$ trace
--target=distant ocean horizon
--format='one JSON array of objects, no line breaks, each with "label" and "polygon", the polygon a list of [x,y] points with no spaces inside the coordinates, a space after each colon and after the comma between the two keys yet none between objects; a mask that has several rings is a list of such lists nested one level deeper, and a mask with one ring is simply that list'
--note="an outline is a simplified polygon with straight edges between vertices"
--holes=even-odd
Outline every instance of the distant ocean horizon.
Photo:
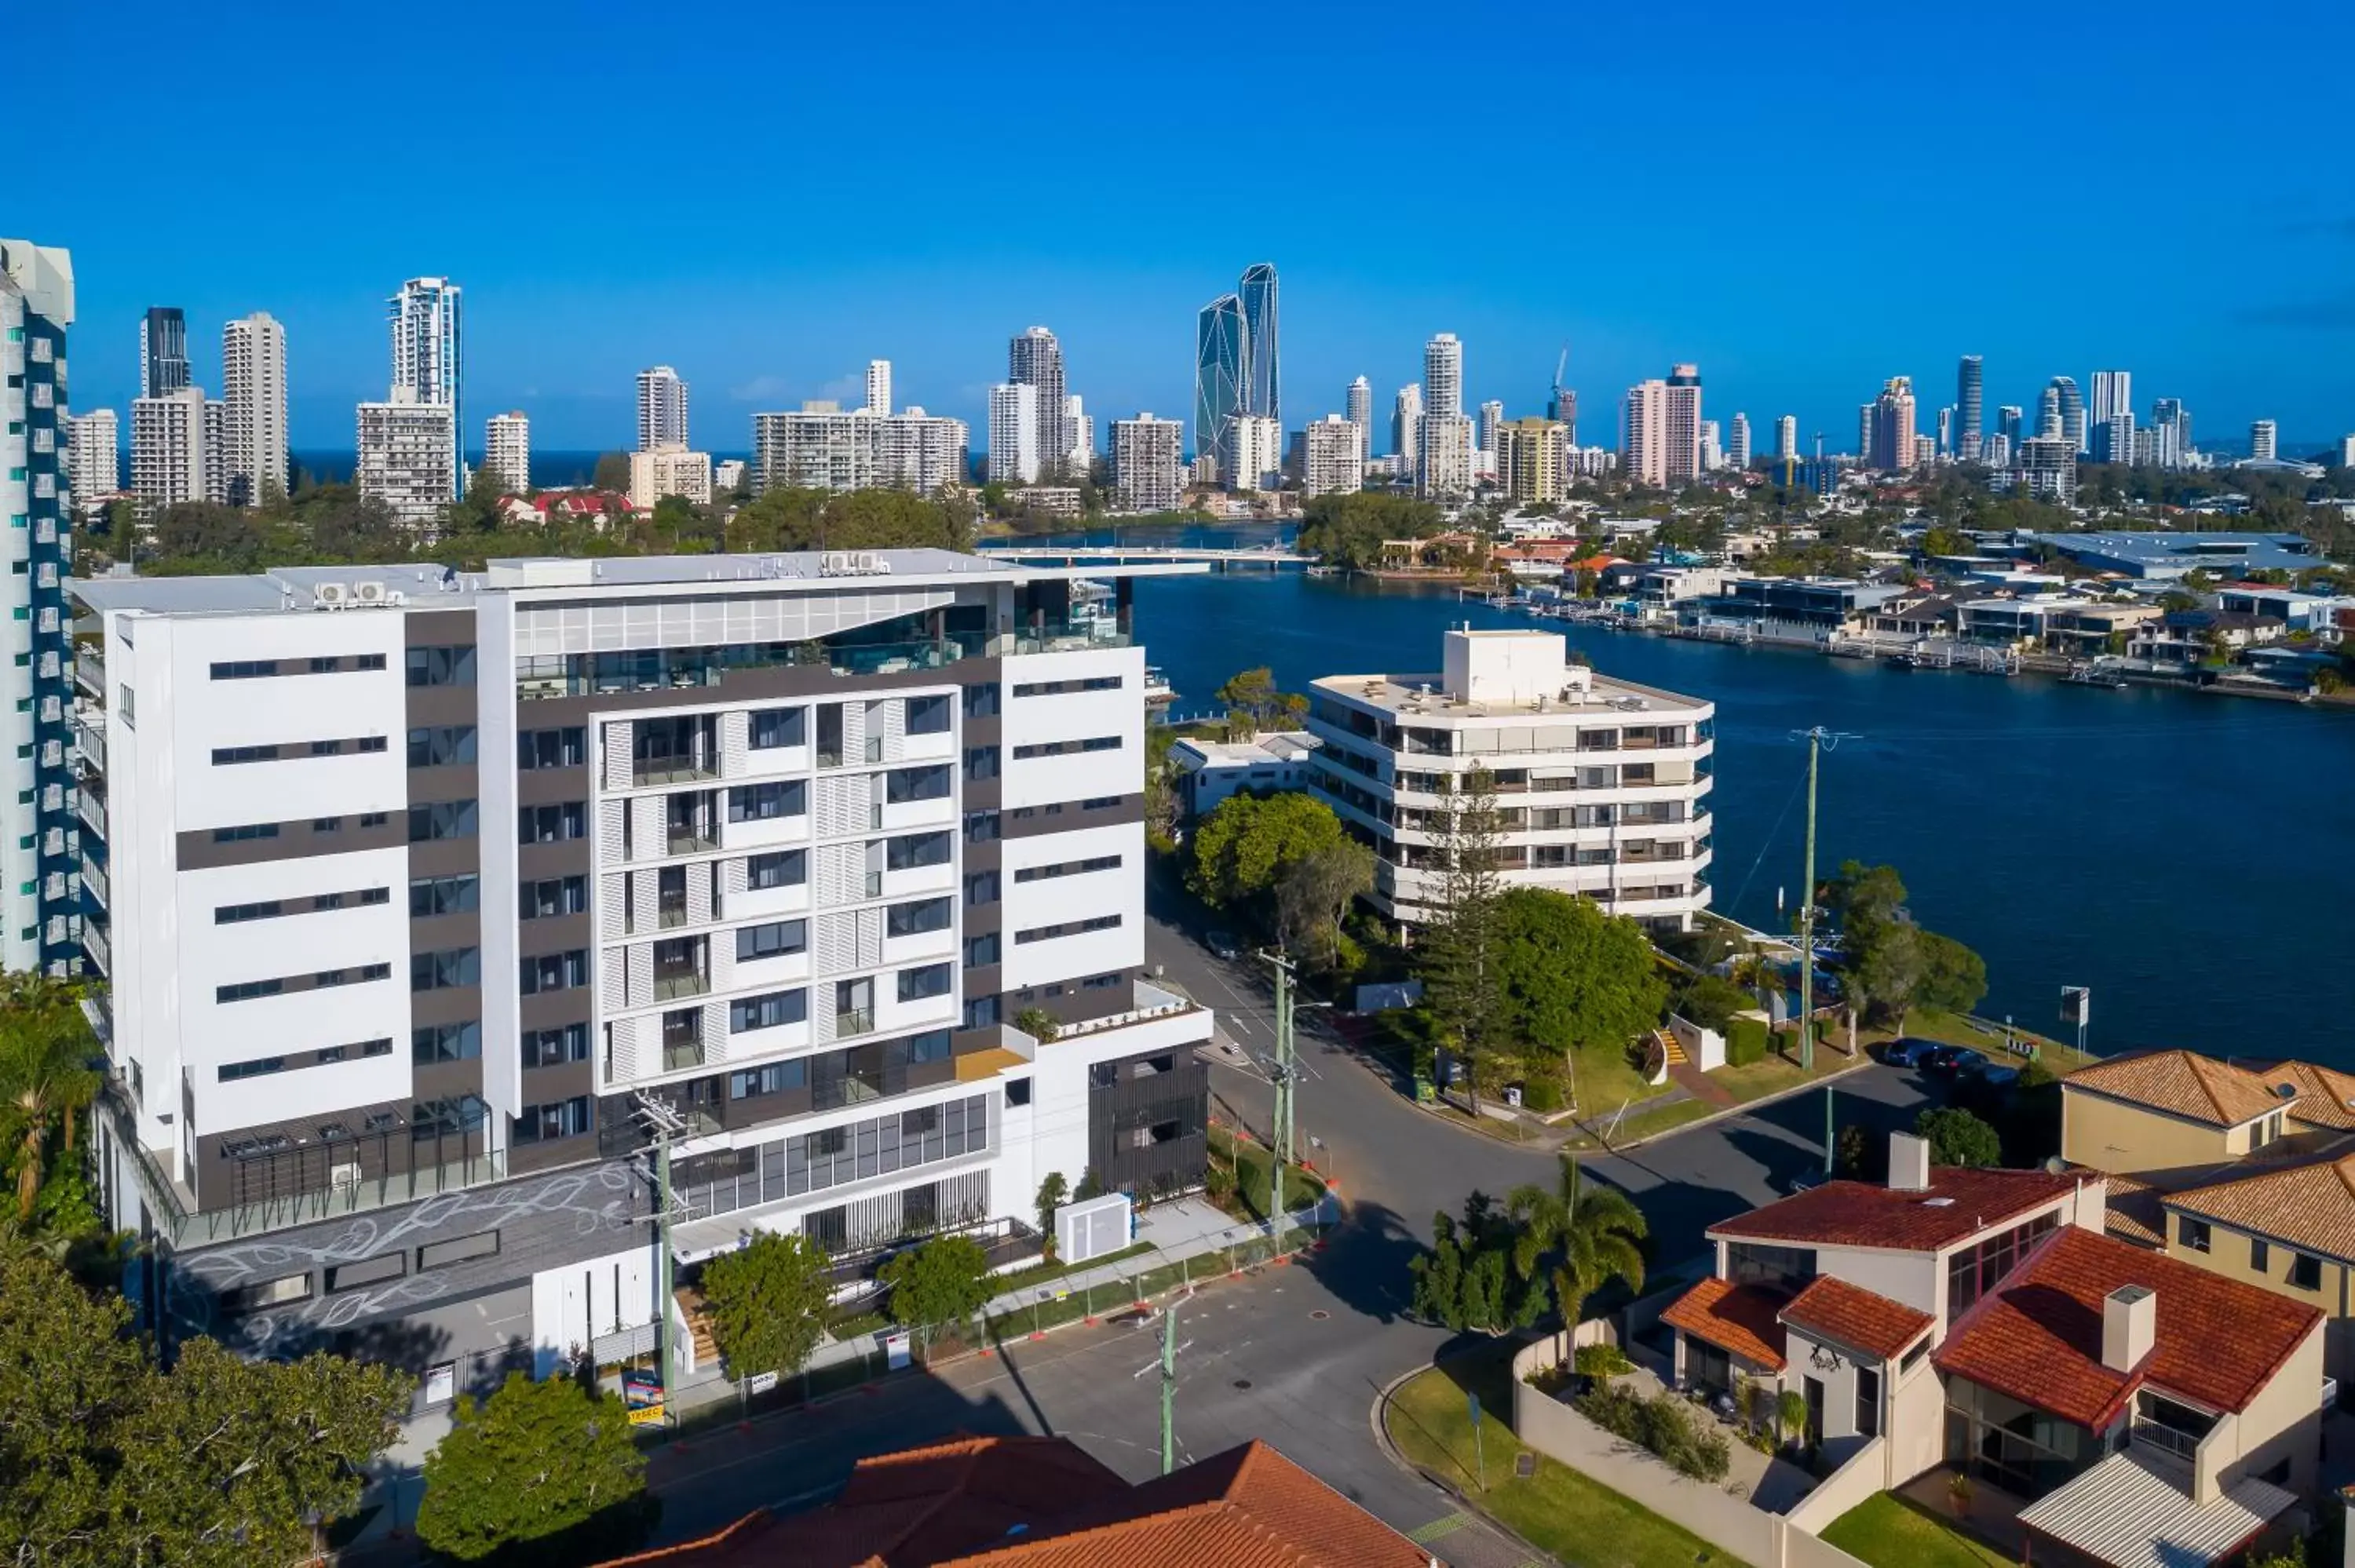
[{"label": "distant ocean horizon", "polygon": [[[534,450],[530,455],[532,484],[540,488],[583,487],[591,482],[597,461],[607,452],[626,449]],[[293,449],[290,454],[294,464],[321,482],[349,482],[356,468],[356,452],[351,449]],[[469,468],[480,467],[485,459],[479,450],[464,455]],[[713,452],[713,462],[746,459],[748,454]]]}]

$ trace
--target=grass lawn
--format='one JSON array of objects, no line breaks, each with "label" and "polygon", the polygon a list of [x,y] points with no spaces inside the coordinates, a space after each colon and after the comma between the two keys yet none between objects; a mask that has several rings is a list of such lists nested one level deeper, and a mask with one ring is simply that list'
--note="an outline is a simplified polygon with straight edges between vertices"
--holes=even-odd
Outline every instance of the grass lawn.
[{"label": "grass lawn", "polygon": [[[1907,1015],[1905,1033],[1977,1049],[1996,1058],[2005,1058],[2001,1025],[1996,1025],[1991,1032],[1983,1032],[1960,1016],[1927,1009],[1915,1009]],[[2038,1059],[2055,1073],[2062,1075],[2099,1058],[2078,1054],[2074,1046],[2014,1025],[2015,1034],[2038,1043]]]},{"label": "grass lawn", "polygon": [[[1238,1181],[1233,1199],[1221,1206],[1239,1219],[1263,1223],[1272,1184],[1272,1153],[1259,1145],[1236,1138],[1221,1127],[1209,1131],[1209,1148],[1212,1160],[1233,1167]],[[1295,1213],[1316,1202],[1324,1193],[1323,1182],[1295,1165],[1286,1171],[1285,1194],[1286,1213]]]},{"label": "grass lawn", "polygon": [[[1540,1456],[1529,1479],[1515,1477],[1515,1460],[1524,1451],[1504,1421],[1511,1410],[1508,1358],[1485,1352],[1421,1372],[1400,1388],[1384,1414],[1388,1435],[1404,1457],[1453,1484],[1483,1510],[1570,1568],[1689,1568],[1701,1563],[1721,1568],[1743,1568],[1739,1562],[1669,1521],[1569,1467]],[[1482,1453],[1476,1452],[1465,1396],[1467,1387],[1479,1395],[1483,1406]],[[1484,1458],[1487,1487],[1478,1483]]]},{"label": "grass lawn", "polygon": [[1933,1514],[1891,1494],[1881,1492],[1843,1515],[1822,1532],[1822,1540],[1878,1568],[2010,1568],[2010,1558],[1962,1534]]}]

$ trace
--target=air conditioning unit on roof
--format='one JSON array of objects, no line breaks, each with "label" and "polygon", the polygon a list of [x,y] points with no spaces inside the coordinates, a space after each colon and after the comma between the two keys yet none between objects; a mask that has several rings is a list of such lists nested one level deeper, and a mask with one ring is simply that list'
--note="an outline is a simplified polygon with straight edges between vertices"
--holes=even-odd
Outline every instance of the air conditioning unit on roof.
[{"label": "air conditioning unit on roof", "polygon": [[346,608],[350,601],[350,589],[347,585],[336,582],[325,582],[314,585],[313,592],[314,609],[336,609]]},{"label": "air conditioning unit on roof", "polygon": [[353,596],[356,602],[360,606],[380,607],[386,603],[387,592],[384,583],[375,580],[362,580],[354,586]]}]

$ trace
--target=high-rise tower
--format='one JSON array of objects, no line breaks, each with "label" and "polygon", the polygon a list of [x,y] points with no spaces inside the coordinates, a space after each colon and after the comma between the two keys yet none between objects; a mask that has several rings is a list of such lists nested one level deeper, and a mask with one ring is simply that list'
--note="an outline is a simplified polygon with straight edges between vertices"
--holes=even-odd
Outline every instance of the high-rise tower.
[{"label": "high-rise tower", "polygon": [[458,449],[458,432],[463,414],[462,289],[445,277],[410,279],[388,302],[391,366],[391,403],[411,403],[447,410],[448,456],[436,473],[446,476],[451,490],[445,501],[458,500],[464,490],[464,470]]},{"label": "high-rise tower", "polygon": [[1064,357],[1056,335],[1045,326],[1033,325],[1009,341],[1007,384],[1035,387],[1038,450],[1042,464],[1058,469],[1063,466],[1076,440],[1076,432],[1068,428],[1065,412],[1067,390]]},{"label": "high-rise tower", "polygon": [[669,366],[657,366],[640,372],[637,377],[637,450],[651,451],[666,447],[686,448],[688,444],[688,386]]},{"label": "high-rise tower", "polygon": [[1967,355],[1961,357],[1958,368],[1956,403],[1959,425],[1957,454],[1962,461],[1974,462],[1979,460],[1983,433],[1983,355]]},{"label": "high-rise tower", "polygon": [[283,325],[264,312],[227,323],[222,340],[224,418],[222,450],[208,453],[208,462],[222,465],[222,492],[229,505],[259,506],[268,495],[287,493],[287,376]]},{"label": "high-rise tower", "polygon": [[1220,481],[1230,481],[1232,470],[1231,421],[1247,410],[1244,394],[1249,365],[1248,331],[1240,296],[1229,292],[1204,306],[1198,314],[1194,440],[1196,455],[1211,454],[1218,460]]},{"label": "high-rise tower", "polygon": [[191,386],[184,313],[178,307],[150,307],[141,321],[141,368],[140,397],[162,397]]},{"label": "high-rise tower", "polygon": [[1243,271],[1237,292],[1241,307],[1248,350],[1244,403],[1248,413],[1282,422],[1280,396],[1278,279],[1273,263],[1252,263]]}]

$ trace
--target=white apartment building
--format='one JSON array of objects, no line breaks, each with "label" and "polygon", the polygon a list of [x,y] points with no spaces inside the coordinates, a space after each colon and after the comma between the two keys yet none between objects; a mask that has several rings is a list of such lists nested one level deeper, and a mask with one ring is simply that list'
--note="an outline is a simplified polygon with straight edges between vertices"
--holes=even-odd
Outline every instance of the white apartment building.
[{"label": "white apartment building", "polygon": [[988,393],[987,478],[996,482],[1028,484],[1038,480],[1041,467],[1041,422],[1038,387],[1025,383],[1003,383],[991,387]]},{"label": "white apartment building", "polygon": [[509,493],[522,494],[530,490],[530,440],[528,418],[522,410],[516,410],[491,417],[485,423],[485,467],[496,476],[497,486]]},{"label": "white apartment building", "polygon": [[89,507],[98,498],[120,492],[120,432],[117,414],[110,408],[70,418],[69,463],[71,490],[78,504]]},{"label": "white apartment building", "polygon": [[424,532],[438,528],[443,511],[461,489],[456,442],[452,427],[457,412],[452,406],[419,403],[409,398],[409,387],[398,386],[392,401],[357,405],[357,484],[363,496],[379,502],[401,525]]},{"label": "white apartment building", "polygon": [[1427,341],[1425,352],[1425,376],[1423,384],[1426,415],[1453,416],[1464,413],[1462,344],[1455,333],[1442,333]]},{"label": "white apartment building", "polygon": [[863,409],[844,412],[832,401],[810,401],[799,411],[755,414],[753,472],[756,493],[790,487],[846,491],[873,487],[879,481],[879,420]]},{"label": "white apartment building", "polygon": [[1329,415],[1306,426],[1304,435],[1305,460],[1304,490],[1306,495],[1357,493],[1363,488],[1365,460],[1363,425],[1347,417]]},{"label": "white apartment building", "polygon": [[927,415],[923,408],[911,405],[901,414],[883,418],[878,426],[879,482],[930,497],[947,486],[965,483],[969,466],[969,426],[962,419]]},{"label": "white apartment building", "polygon": [[133,492],[143,519],[167,506],[207,500],[210,493],[207,474],[207,404],[202,389],[191,387],[161,396],[139,397],[133,402]]},{"label": "white apartment building", "polygon": [[1253,491],[1274,487],[1280,481],[1284,460],[1284,433],[1278,420],[1263,416],[1239,414],[1232,417],[1227,444],[1232,455],[1231,471],[1221,475],[1231,489]]},{"label": "white apartment building", "polygon": [[1411,927],[1426,921],[1439,888],[1443,783],[1459,792],[1476,768],[1490,771],[1503,821],[1502,881],[1590,896],[1610,913],[1679,929],[1708,905],[1713,704],[1606,678],[1568,662],[1564,638],[1544,630],[1448,630],[1440,673],[1331,675],[1313,683],[1309,728],[1317,740],[1315,784],[1353,833],[1377,851],[1375,904],[1388,917]]},{"label": "white apartment building", "polygon": [[1412,479],[1421,445],[1421,429],[1423,418],[1423,387],[1418,384],[1401,387],[1395,396],[1391,423],[1392,456],[1402,471],[1400,477]]},{"label": "white apartment building", "polygon": [[224,324],[222,342],[222,442],[214,459],[221,472],[222,502],[245,508],[258,505],[268,496],[288,493],[287,369],[284,327],[267,313],[256,313]]},{"label": "white apartment building", "polygon": [[[74,591],[101,629],[74,724],[88,824],[106,847],[81,936],[102,996],[108,1078],[95,1145],[109,1217],[154,1244],[133,1298],[257,1353],[400,1325],[441,1335],[457,1362],[526,1334],[543,1374],[591,1342],[601,1357],[649,1347],[659,1319],[647,1119],[672,1125],[673,1263],[687,1267],[765,1229],[806,1234],[848,1262],[943,1228],[1006,1242],[1028,1226],[1045,1177],[1162,1192],[1201,1179],[1211,1016],[1145,979],[1145,652],[1133,636],[1131,578],[1199,567],[1085,567],[1116,597],[1086,615],[1081,573],[913,549],[868,554],[494,560],[479,574],[407,567],[302,567],[242,577],[91,580]],[[1051,1043],[1012,1027],[1029,1006],[1060,1020]]]},{"label": "white apartment building", "polygon": [[671,366],[657,366],[641,372],[636,378],[637,413],[637,450],[648,450],[666,446],[686,449],[688,444],[688,386]]},{"label": "white apartment building", "polygon": [[217,399],[208,399],[202,409],[205,462],[205,500],[209,503],[226,506],[231,504],[231,484],[226,455],[229,448],[229,421],[227,406]]},{"label": "white apartment building", "polygon": [[1086,477],[1096,457],[1094,418],[1084,411],[1082,395],[1071,394],[1065,397],[1063,404],[1063,429],[1072,444],[1065,458],[1072,473],[1078,477]]},{"label": "white apartment building", "polygon": [[638,510],[651,509],[664,496],[679,496],[699,505],[709,505],[713,489],[709,454],[669,448],[633,452],[630,457],[630,504]]},{"label": "white apartment building", "polygon": [[1751,431],[1745,412],[1737,411],[1732,418],[1725,456],[1726,465],[1738,471],[1746,471],[1750,464],[1752,454]]},{"label": "white apartment building", "polygon": [[724,460],[716,465],[714,476],[715,490],[731,493],[742,486],[750,471],[746,461],[739,459]]},{"label": "white apartment building", "polygon": [[1479,408],[1478,422],[1478,450],[1492,454],[1497,451],[1497,432],[1504,421],[1504,406],[1501,400],[1491,400],[1482,402]]},{"label": "white apartment building", "polygon": [[1630,388],[1623,404],[1621,467],[1631,482],[1655,488],[1666,488],[1668,470],[1667,435],[1668,387],[1664,380],[1648,379]]},{"label": "white apartment building", "polygon": [[1365,450],[1370,454],[1371,389],[1369,379],[1362,375],[1356,377],[1345,392],[1345,417],[1359,428],[1363,438]]},{"label": "white apartment building", "polygon": [[1420,446],[1415,471],[1417,493],[1425,496],[1445,498],[1466,496],[1472,492],[1475,475],[1473,420],[1461,413],[1434,411],[1424,414],[1418,422]]},{"label": "white apartment building", "polygon": [[[446,481],[449,489],[432,499],[437,507],[462,498],[464,469],[458,443],[463,417],[463,290],[445,277],[410,279],[387,302],[391,347],[391,377],[387,404],[408,403],[447,409],[442,433],[448,450],[442,457],[409,462],[406,467],[412,485]],[[409,513],[422,507],[427,497],[419,490],[403,500]],[[408,440],[422,438],[423,420],[410,420]],[[368,422],[364,411],[360,418],[364,429]]]},{"label": "white apartment building", "polygon": [[869,361],[866,373],[865,410],[879,417],[888,417],[892,411],[892,368],[890,360],[878,359]]},{"label": "white apartment building", "polygon": [[5,747],[0,760],[0,969],[66,973],[78,955],[73,926],[81,857],[68,725],[78,678],[66,588],[73,559],[67,334],[75,316],[74,278],[68,250],[0,237],[0,514],[10,524],[0,535],[9,568],[0,596],[7,603],[13,660],[0,666]]},{"label": "white apartment building", "polygon": [[1785,415],[1777,418],[1774,457],[1779,461],[1794,460],[1799,457],[1796,416]]},{"label": "white apartment building", "polygon": [[1134,514],[1156,514],[1177,510],[1184,497],[1185,477],[1182,451],[1184,425],[1179,421],[1158,418],[1147,410],[1131,419],[1114,420],[1112,429],[1112,451],[1114,484],[1123,510]]},{"label": "white apartment building", "polygon": [[2278,454],[2277,424],[2274,419],[2259,419],[2252,422],[2250,432],[2250,458],[2256,461],[2275,461]]}]

